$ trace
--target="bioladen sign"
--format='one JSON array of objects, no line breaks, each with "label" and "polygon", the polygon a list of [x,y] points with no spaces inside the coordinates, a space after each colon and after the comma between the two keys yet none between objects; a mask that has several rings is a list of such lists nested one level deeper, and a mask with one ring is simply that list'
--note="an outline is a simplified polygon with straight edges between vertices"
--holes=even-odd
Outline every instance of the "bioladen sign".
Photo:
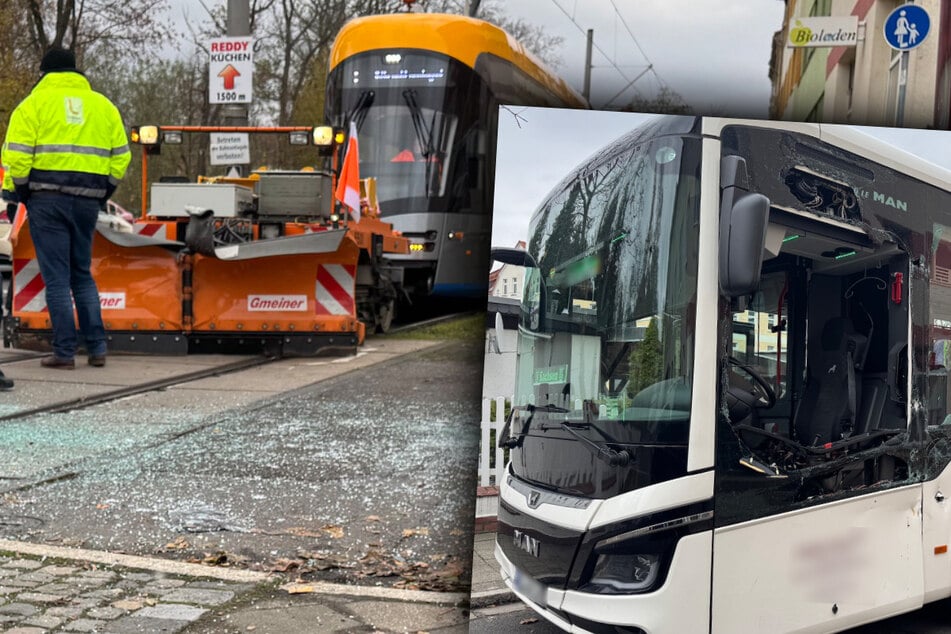
[{"label": "bioladen sign", "polygon": [[787,41],[787,46],[796,48],[815,47],[856,46],[858,39],[858,33],[859,25],[857,16],[839,16],[835,17],[797,17],[789,30]]}]

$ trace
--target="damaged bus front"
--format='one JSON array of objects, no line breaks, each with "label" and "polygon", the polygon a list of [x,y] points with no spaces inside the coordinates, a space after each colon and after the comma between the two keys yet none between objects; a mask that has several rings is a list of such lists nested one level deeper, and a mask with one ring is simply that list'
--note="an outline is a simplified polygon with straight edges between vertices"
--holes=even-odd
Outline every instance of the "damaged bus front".
[{"label": "damaged bus front", "polygon": [[543,203],[532,220],[527,253],[499,249],[497,259],[526,265],[513,414],[501,439],[511,458],[501,483],[497,556],[504,579],[524,601],[555,624],[575,632],[724,632],[769,631],[833,632],[919,607],[924,602],[951,595],[951,560],[946,553],[951,517],[943,492],[951,491],[947,356],[951,349],[951,201],[949,174],[855,130],[841,127],[660,116],[614,143],[566,178]]}]

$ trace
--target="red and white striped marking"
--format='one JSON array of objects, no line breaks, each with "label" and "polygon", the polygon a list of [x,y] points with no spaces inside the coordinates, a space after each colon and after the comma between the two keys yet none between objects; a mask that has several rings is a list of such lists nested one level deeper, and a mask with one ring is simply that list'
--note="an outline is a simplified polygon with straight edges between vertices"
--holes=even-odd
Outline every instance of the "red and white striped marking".
[{"label": "red and white striped marking", "polygon": [[316,307],[315,312],[319,315],[335,315],[352,316],[356,315],[355,300],[355,284],[356,266],[331,264],[318,266],[316,285]]},{"label": "red and white striped marking", "polygon": [[[34,259],[14,259],[13,267],[14,273],[14,287],[13,308],[16,313],[35,313],[48,312],[45,283],[40,273],[38,261]],[[99,292],[101,310],[124,310],[126,306],[126,291],[116,292]]]},{"label": "red and white striped marking", "polygon": [[135,223],[132,225],[134,234],[146,236],[168,239],[167,232],[168,225],[165,223]]},{"label": "red and white striped marking", "polygon": [[39,267],[38,260],[25,258],[21,259],[14,259],[13,264],[14,295],[13,302],[13,308],[15,312],[47,312],[47,305],[45,291],[45,284],[41,276]]}]

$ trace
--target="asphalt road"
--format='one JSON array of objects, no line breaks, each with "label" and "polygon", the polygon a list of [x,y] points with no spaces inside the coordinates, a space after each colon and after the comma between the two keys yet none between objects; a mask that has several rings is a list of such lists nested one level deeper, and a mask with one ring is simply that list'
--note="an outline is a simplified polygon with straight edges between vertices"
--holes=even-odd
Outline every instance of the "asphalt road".
[{"label": "asphalt road", "polygon": [[[113,403],[74,415],[57,415],[34,424],[60,426],[62,444],[75,443],[85,456],[63,480],[4,494],[0,502],[0,536],[95,549],[281,572],[299,578],[424,589],[456,591],[467,588],[471,552],[481,376],[481,342],[449,342],[438,347],[407,355],[248,405],[193,417],[186,411],[169,410],[168,433],[144,433],[145,428],[155,424],[156,411],[135,413],[134,403]],[[71,427],[93,428],[96,421],[118,417],[106,435],[72,434]],[[22,442],[22,456],[31,455],[29,421],[20,423],[25,433],[6,435],[6,443]],[[230,387],[236,394],[254,387],[237,384]]]},{"label": "asphalt road", "polygon": [[[562,630],[519,603],[476,610],[472,613],[469,626],[469,634],[562,634]],[[842,634],[951,634],[951,599],[930,604],[920,610],[873,624],[847,630]]]}]

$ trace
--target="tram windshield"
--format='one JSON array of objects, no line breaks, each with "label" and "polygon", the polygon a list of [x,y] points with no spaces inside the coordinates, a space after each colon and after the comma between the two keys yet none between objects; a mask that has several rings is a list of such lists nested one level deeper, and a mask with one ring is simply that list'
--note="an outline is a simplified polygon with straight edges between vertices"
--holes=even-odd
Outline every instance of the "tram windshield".
[{"label": "tram windshield", "polygon": [[329,81],[328,111],[335,124],[341,125],[350,120],[356,121],[358,128],[361,176],[375,177],[381,207],[386,213],[388,202],[403,201],[398,207],[420,210],[432,210],[459,204],[474,179],[467,172],[466,151],[477,145],[478,129],[477,99],[469,104],[463,96],[470,93],[469,83],[478,80],[472,71],[446,57],[429,52],[397,51],[374,51],[349,58],[335,68]]},{"label": "tram windshield", "polygon": [[521,311],[519,363],[515,415],[509,431],[513,444],[512,469],[522,478],[566,493],[602,498],[686,474],[694,346],[700,183],[700,141],[681,133],[689,131],[688,119],[674,118],[636,130],[607,149],[598,160],[570,178],[541,207],[533,219],[528,250],[534,265],[528,269]]}]

